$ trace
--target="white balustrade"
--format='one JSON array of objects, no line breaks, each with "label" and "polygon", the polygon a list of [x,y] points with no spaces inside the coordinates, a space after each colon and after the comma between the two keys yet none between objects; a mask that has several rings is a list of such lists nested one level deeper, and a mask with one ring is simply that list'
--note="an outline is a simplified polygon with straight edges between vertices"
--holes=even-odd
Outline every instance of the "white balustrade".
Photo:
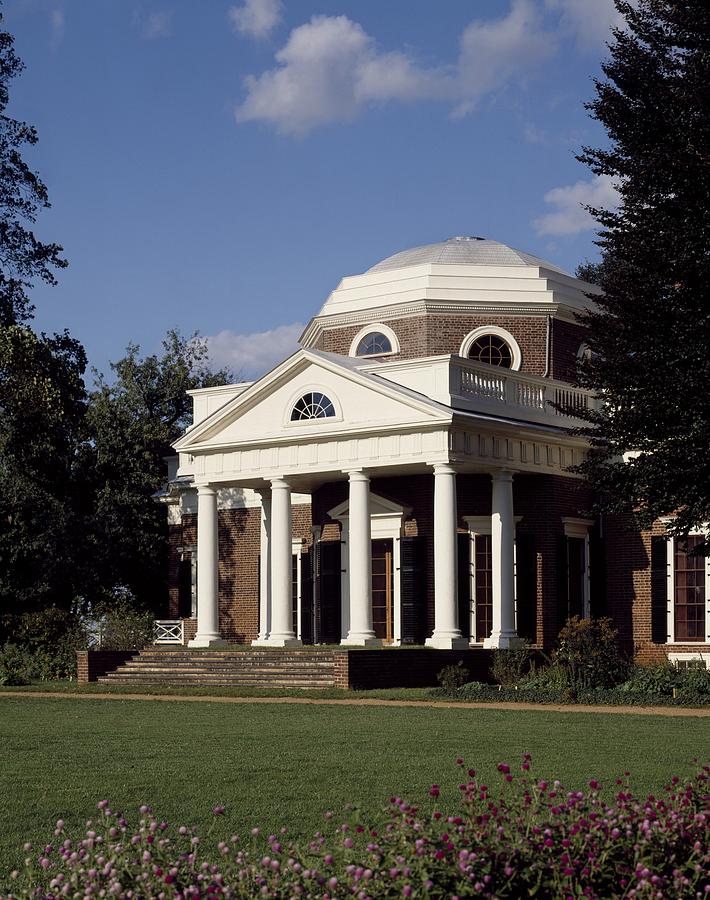
[{"label": "white balustrade", "polygon": [[154,623],[154,644],[183,644],[184,636],[183,620],[156,620]]},{"label": "white balustrade", "polygon": [[456,395],[466,403],[466,408],[476,408],[480,402],[488,412],[494,405],[503,404],[505,408],[496,410],[501,415],[538,421],[566,419],[571,422],[576,419],[575,413],[595,407],[596,401],[591,392],[559,382],[508,370],[504,374],[493,371],[486,365],[462,360],[452,364],[458,369],[458,377],[454,377],[452,384],[453,401],[456,406]]}]

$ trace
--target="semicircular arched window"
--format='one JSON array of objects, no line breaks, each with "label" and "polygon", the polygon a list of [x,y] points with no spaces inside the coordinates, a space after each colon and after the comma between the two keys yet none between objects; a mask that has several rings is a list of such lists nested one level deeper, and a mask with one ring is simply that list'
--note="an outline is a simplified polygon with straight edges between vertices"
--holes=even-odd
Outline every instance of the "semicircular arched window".
[{"label": "semicircular arched window", "polygon": [[320,392],[310,392],[305,394],[295,403],[290,416],[291,421],[296,421],[318,419],[336,416],[335,408],[331,400],[324,394]]},{"label": "semicircular arched window", "polygon": [[365,335],[359,342],[356,349],[356,356],[367,356],[392,352],[392,345],[390,339],[384,334],[376,330]]},{"label": "semicircular arched window", "polygon": [[468,354],[469,358],[477,361],[505,368],[512,368],[513,362],[513,352],[508,343],[501,336],[486,333],[480,336],[471,344]]}]

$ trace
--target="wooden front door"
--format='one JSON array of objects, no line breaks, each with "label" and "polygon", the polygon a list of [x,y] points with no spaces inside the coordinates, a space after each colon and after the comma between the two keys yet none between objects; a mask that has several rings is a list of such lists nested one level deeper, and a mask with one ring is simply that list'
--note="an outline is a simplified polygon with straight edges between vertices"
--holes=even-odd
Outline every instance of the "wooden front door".
[{"label": "wooden front door", "polygon": [[391,643],[394,638],[394,613],[393,590],[394,584],[393,539],[372,540],[372,600],[373,626],[376,637],[387,643]]}]

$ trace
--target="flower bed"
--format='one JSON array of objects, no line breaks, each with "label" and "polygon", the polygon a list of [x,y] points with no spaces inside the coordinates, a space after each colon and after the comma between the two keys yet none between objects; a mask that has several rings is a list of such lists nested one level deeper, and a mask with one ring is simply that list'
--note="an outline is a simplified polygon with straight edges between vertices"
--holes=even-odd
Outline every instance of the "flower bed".
[{"label": "flower bed", "polygon": [[[508,764],[499,763],[495,790],[459,759],[461,806],[453,813],[439,809],[440,787],[433,785],[424,806],[414,806],[399,797],[390,798],[385,826],[376,829],[359,822],[357,812],[340,824],[328,812],[323,832],[304,842],[291,841],[284,833],[263,838],[256,829],[245,838],[235,835],[218,843],[209,832],[202,840],[189,826],[173,827],[142,806],[137,824],[101,801],[98,821],[88,822],[82,836],[72,837],[58,820],[52,842],[38,849],[26,844],[25,870],[14,873],[2,897],[49,899],[63,896],[142,897],[299,897],[340,898],[420,897],[449,898],[468,896],[511,898],[532,895],[543,898],[690,898],[710,895],[710,856],[707,845],[710,805],[708,790],[710,766],[699,766],[695,777],[684,782],[674,777],[659,797],[635,798],[625,779],[618,779],[610,799],[604,799],[601,785],[592,779],[585,790],[566,791],[558,781],[550,783],[532,778],[530,757],[526,753],[515,776]],[[225,808],[216,806],[212,832]]]}]

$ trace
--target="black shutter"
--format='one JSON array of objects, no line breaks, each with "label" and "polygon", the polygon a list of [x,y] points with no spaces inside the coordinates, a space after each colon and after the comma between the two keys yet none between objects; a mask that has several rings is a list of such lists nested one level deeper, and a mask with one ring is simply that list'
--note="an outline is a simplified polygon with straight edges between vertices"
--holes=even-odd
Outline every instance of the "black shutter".
[{"label": "black shutter", "polygon": [[179,618],[190,618],[192,614],[192,562],[191,558],[180,559],[178,566],[178,607],[177,614]]},{"label": "black shutter", "polygon": [[607,615],[607,594],[606,549],[605,542],[596,526],[589,534],[589,568],[590,590],[590,609],[589,613],[591,618],[600,618]]},{"label": "black shutter", "polygon": [[423,537],[401,537],[400,542],[400,579],[402,622],[402,644],[420,644],[424,642],[426,634],[426,584],[424,574],[425,545]]},{"label": "black shutter", "polygon": [[304,548],[301,553],[301,639],[304,644],[314,644],[313,623],[313,593],[312,554],[310,548]]},{"label": "black shutter", "polygon": [[661,536],[653,536],[651,540],[651,640],[655,643],[666,643],[668,639],[668,623],[667,619],[668,599],[668,565],[667,552],[668,538]]},{"label": "black shutter", "polygon": [[537,564],[534,536],[530,534],[521,534],[516,536],[516,590],[517,634],[534,644],[537,639]]},{"label": "black shutter", "polygon": [[558,536],[557,545],[556,573],[557,591],[556,605],[557,611],[557,631],[559,632],[565,625],[569,617],[569,586],[567,537],[564,535]]},{"label": "black shutter", "polygon": [[320,643],[333,644],[341,642],[341,541],[328,541],[318,543],[317,614],[318,633],[317,638]]},{"label": "black shutter", "polygon": [[459,627],[464,638],[471,639],[471,546],[472,542],[470,533],[458,533],[458,611]]}]

